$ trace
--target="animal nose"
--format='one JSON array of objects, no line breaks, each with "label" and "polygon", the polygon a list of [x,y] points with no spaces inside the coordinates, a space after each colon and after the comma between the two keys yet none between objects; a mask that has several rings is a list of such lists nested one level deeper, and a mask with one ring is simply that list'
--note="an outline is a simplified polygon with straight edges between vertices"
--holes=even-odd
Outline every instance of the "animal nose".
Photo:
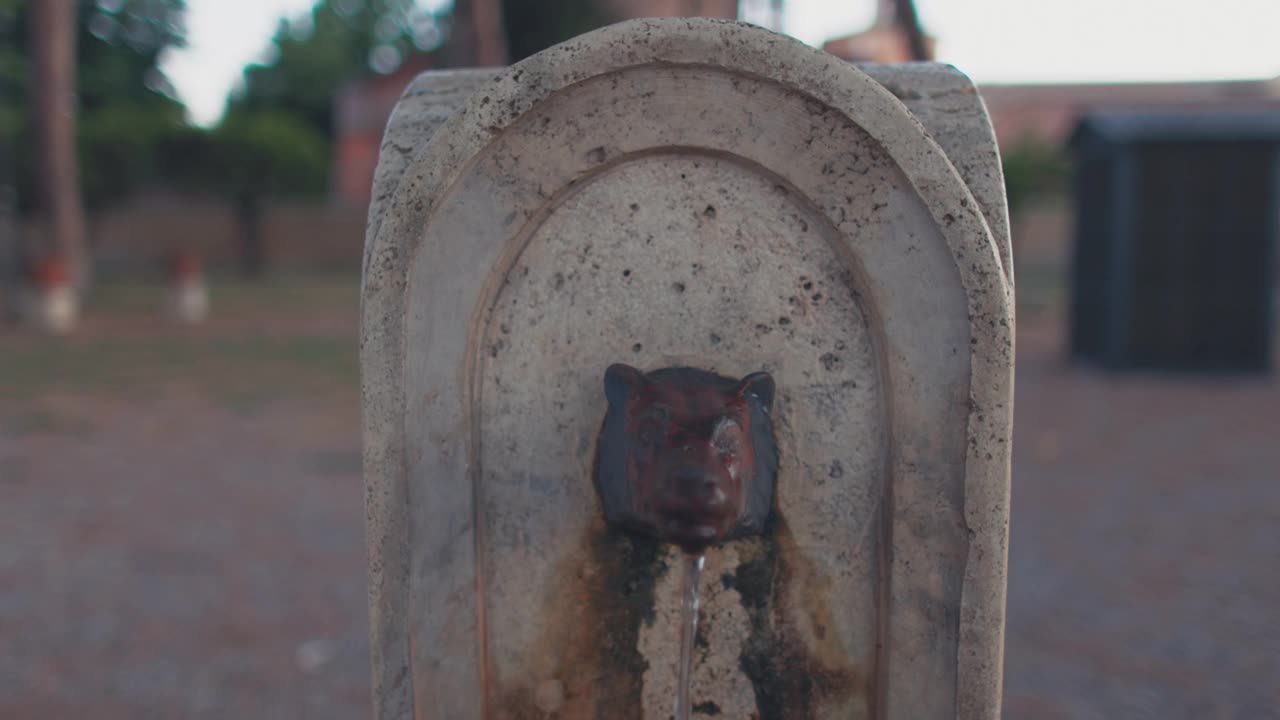
[{"label": "animal nose", "polygon": [[715,476],[700,468],[694,467],[678,468],[672,475],[672,481],[678,495],[687,500],[706,502],[712,501],[722,494],[719,490],[719,483]]}]

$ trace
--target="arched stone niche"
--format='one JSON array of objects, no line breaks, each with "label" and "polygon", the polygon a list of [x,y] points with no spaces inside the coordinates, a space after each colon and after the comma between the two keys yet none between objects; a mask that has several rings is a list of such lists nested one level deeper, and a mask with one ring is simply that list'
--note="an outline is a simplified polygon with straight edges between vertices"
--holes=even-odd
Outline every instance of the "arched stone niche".
[{"label": "arched stone niche", "polygon": [[800,43],[744,24],[682,19],[630,21],[583,36],[503,70],[442,73],[415,82],[391,121],[375,186],[364,272],[362,352],[375,704],[381,718],[668,718],[674,694],[679,584],[675,550],[607,528],[590,478],[595,436],[604,413],[603,370],[617,360],[648,369],[684,363],[732,376],[767,369],[778,380],[775,420],[781,454],[775,521],[763,537],[730,542],[709,552],[692,697],[702,713],[737,718],[998,717],[1003,626],[1012,378],[1012,293],[1005,212],[990,126],[971,85],[955,72],[928,66],[858,69]]}]

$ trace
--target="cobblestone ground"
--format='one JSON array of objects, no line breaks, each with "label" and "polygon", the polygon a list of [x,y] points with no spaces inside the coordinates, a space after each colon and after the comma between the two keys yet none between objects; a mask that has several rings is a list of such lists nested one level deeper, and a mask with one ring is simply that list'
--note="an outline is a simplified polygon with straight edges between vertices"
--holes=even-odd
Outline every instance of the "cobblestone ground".
[{"label": "cobblestone ground", "polygon": [[[354,364],[354,289],[340,288],[280,297],[252,293],[195,334],[156,324],[113,317],[90,317],[82,334],[63,344],[0,333],[0,718],[355,718],[369,715],[362,504]],[[1280,718],[1280,383],[1273,379],[1218,380],[1106,375],[1063,365],[1054,322],[1031,320],[1020,325],[1005,715],[1010,718]]]}]

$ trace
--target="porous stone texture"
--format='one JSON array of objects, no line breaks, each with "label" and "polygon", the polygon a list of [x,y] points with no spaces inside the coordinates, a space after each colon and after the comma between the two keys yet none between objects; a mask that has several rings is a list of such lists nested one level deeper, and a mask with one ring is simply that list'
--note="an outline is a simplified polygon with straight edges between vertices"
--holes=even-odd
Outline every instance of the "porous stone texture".
[{"label": "porous stone texture", "polygon": [[901,65],[860,64],[860,69],[887,89],[904,104],[943,150],[979,204],[995,242],[1002,266],[1011,284],[1013,280],[1010,228],[1002,167],[995,136],[985,105],[973,83],[953,66],[934,63],[912,63]]},{"label": "porous stone texture", "polygon": [[[952,65],[919,62],[899,65],[854,64],[899,99],[911,112],[943,150],[980,205],[997,246],[1003,268],[1012,283],[1011,238],[1002,167],[994,132],[985,105],[973,83]],[[383,206],[414,154],[423,152],[427,141],[443,123],[463,106],[473,93],[505,70],[500,68],[473,68],[426,72],[416,78],[406,90],[389,121],[382,145],[375,186],[384,190],[373,198],[370,213],[370,240],[383,213]]]},{"label": "porous stone texture", "polygon": [[766,534],[709,551],[693,683],[695,714],[734,717],[997,717],[999,709],[1007,519],[1012,330],[1007,225],[994,146],[981,102],[960,74],[932,66],[870,69],[880,80],[793,40],[735,22],[646,19],[613,26],[550,49],[508,69],[423,76],[411,87],[390,122],[374,190],[365,260],[362,347],[375,699],[378,717],[667,718],[673,711],[680,567],[670,548],[605,527],[591,481],[595,436],[604,413],[603,370],[618,360],[647,369],[683,363],[737,377],[764,368],[778,381],[775,421],[781,455],[775,520]]},{"label": "porous stone texture", "polygon": [[411,162],[425,150],[426,143],[481,85],[492,80],[502,70],[494,68],[471,68],[433,71],[421,75],[405,90],[393,111],[384,134],[374,178],[373,191],[370,203],[366,250],[371,247],[393,193]]}]

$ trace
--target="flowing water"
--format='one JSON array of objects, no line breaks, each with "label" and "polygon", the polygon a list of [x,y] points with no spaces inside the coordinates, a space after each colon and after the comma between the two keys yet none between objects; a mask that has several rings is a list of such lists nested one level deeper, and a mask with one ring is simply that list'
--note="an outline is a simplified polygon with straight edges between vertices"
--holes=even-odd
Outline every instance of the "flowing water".
[{"label": "flowing water", "polygon": [[705,554],[686,554],[683,571],[680,652],[677,681],[677,701],[675,715],[675,720],[689,720],[691,715],[691,703],[690,692],[693,648],[695,641],[698,619],[699,597],[699,583],[705,560]]}]

